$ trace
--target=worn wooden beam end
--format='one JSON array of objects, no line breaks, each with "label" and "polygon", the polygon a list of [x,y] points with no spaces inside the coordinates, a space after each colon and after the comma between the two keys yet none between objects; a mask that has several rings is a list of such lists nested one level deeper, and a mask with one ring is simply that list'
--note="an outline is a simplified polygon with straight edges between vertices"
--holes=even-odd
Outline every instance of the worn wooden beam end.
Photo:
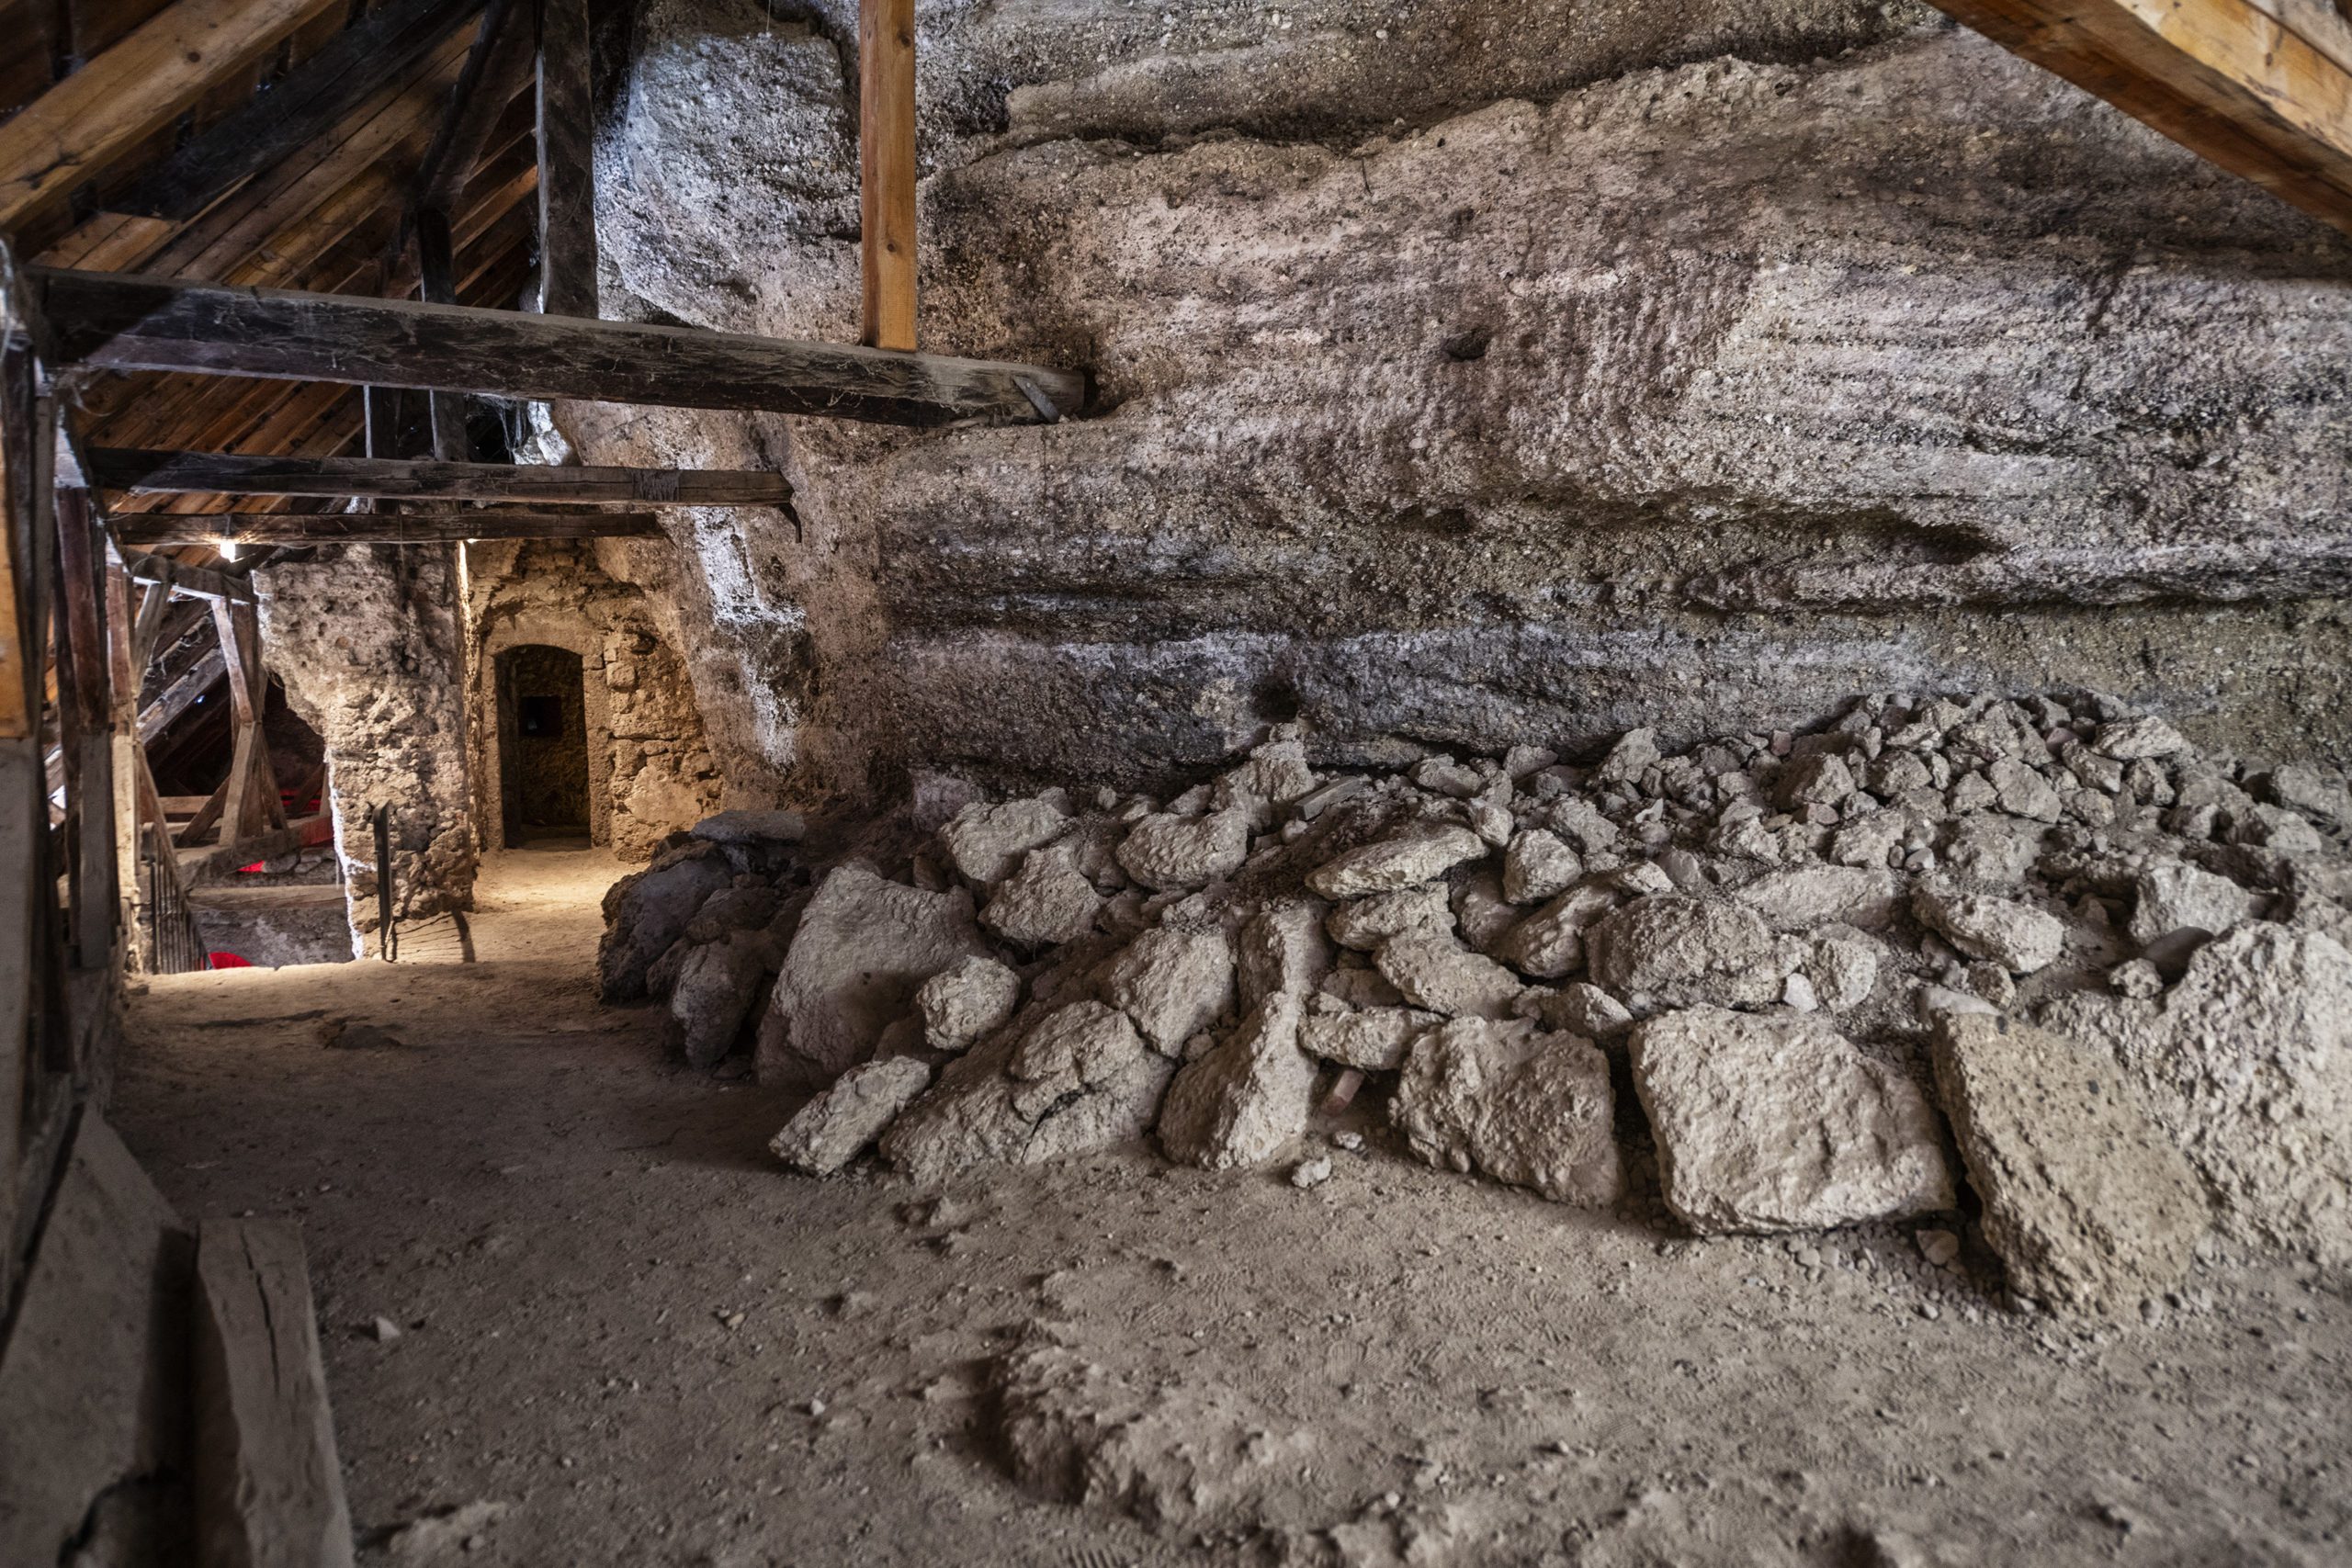
[{"label": "worn wooden beam end", "polygon": [[334,1436],[300,1226],[289,1221],[207,1219],[198,1232],[193,1374],[195,1398],[194,1491],[197,1562],[209,1565],[317,1564],[321,1568],[345,1568],[355,1561],[353,1533]]}]

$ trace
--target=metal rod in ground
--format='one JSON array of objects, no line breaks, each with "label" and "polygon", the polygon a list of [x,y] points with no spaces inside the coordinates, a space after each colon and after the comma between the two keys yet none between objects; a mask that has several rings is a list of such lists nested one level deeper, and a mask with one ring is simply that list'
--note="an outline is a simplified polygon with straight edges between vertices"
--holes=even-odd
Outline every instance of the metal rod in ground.
[{"label": "metal rod in ground", "polygon": [[393,918],[393,885],[389,814],[389,804],[377,806],[372,814],[377,880],[379,956],[386,962],[397,961],[397,939]]}]

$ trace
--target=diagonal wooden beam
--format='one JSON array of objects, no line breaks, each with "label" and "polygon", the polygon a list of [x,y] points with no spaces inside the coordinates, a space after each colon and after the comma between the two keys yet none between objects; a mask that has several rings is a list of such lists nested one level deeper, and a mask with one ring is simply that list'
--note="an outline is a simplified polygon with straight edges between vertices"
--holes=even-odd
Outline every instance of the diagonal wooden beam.
[{"label": "diagonal wooden beam", "polygon": [[1934,0],[1940,8],[2014,52],[2096,95],[2202,156],[2346,232],[2352,232],[2352,25],[2322,0]]},{"label": "diagonal wooden beam", "polygon": [[212,87],[258,61],[295,29],[324,10],[333,0],[177,0],[0,126],[0,233],[15,234],[60,207],[74,188],[100,175],[125,155],[166,129]]},{"label": "diagonal wooden beam", "polygon": [[431,512],[344,513],[237,513],[186,516],[153,513],[116,514],[113,535],[124,547],[183,544],[298,547],[306,545],[364,543],[401,544],[503,539],[584,539],[601,537],[657,537],[662,532],[653,514],[642,512],[563,513],[443,509]]},{"label": "diagonal wooden beam", "polygon": [[484,0],[390,0],[343,31],[245,108],[215,123],[144,176],[134,189],[106,203],[111,211],[183,221],[192,219],[234,186],[327,130],[349,113],[351,106],[408,69],[481,6]]},{"label": "diagonal wooden beam", "polygon": [[536,400],[571,400],[812,414],[922,427],[975,421],[1043,423],[1082,406],[1084,377],[1045,367],[666,327],[334,295],[214,288],[163,278],[29,268],[28,276],[45,324],[44,360],[115,370],[175,370],[412,388]]},{"label": "diagonal wooden beam", "polygon": [[447,210],[453,207],[479,161],[497,120],[528,70],[533,46],[533,21],[530,0],[488,0],[476,41],[450,94],[447,111],[418,172],[414,208]]},{"label": "diagonal wooden beam", "polygon": [[96,448],[85,454],[87,482],[106,490],[449,501],[469,500],[685,506],[782,503],[791,497],[791,485],[783,476],[766,472],[481,464],[361,457],[296,457]]},{"label": "diagonal wooden beam", "polygon": [[132,581],[164,588],[191,597],[253,604],[255,597],[250,581],[155,555],[136,555],[126,558],[126,569]]}]

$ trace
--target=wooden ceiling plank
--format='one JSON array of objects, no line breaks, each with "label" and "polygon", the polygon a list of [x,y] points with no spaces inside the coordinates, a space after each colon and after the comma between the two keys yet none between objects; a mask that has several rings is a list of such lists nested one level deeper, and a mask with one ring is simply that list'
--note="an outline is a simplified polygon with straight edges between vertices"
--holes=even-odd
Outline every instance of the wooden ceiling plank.
[{"label": "wooden ceiling plank", "polygon": [[245,69],[334,0],[177,0],[0,126],[0,232],[14,233],[62,206],[74,188],[107,173],[122,156],[171,124],[219,82]]},{"label": "wooden ceiling plank", "polygon": [[647,512],[562,513],[516,509],[499,512],[451,509],[428,513],[232,513],[189,521],[154,515],[117,517],[112,525],[117,541],[126,547],[183,543],[248,546],[295,546],[328,543],[424,543],[492,539],[572,539],[661,536],[657,517]]},{"label": "wooden ceiling plank", "polygon": [[453,32],[483,0],[390,0],[341,33],[281,82],[240,112],[220,119],[145,175],[135,188],[109,205],[114,210],[184,221],[192,219],[236,186],[329,130],[348,113],[350,104],[400,75]]},{"label": "wooden ceiling plank", "polygon": [[51,363],[109,369],[192,370],[271,378],[327,380],[537,400],[585,400],[677,407],[756,410],[924,426],[983,419],[1021,423],[1048,422],[1084,402],[1083,377],[1041,367],[764,338],[695,329],[548,317],[473,308],[260,289],[223,289],[164,278],[33,268],[28,274],[46,322],[45,355]]}]

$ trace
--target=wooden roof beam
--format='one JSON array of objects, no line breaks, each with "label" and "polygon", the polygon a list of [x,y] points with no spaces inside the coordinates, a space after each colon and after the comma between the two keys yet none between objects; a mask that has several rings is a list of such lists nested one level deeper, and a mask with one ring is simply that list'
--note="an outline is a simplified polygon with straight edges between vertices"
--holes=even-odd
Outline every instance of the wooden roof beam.
[{"label": "wooden roof beam", "polygon": [[209,452],[175,452],[97,448],[85,454],[87,481],[97,488],[136,493],[179,492],[441,501],[470,500],[687,506],[785,503],[793,494],[788,479],[769,472],[484,464],[366,457],[262,456]]},{"label": "wooden roof beam", "polygon": [[2324,0],[1934,0],[1940,8],[2012,51],[2096,95],[2202,156],[2344,231],[2352,232],[2352,27]]},{"label": "wooden roof beam", "polygon": [[117,514],[112,522],[115,537],[124,547],[182,544],[299,547],[323,544],[394,544],[443,543],[464,540],[574,540],[605,537],[659,537],[662,533],[654,514],[644,512],[551,512],[529,510],[447,510],[368,513],[232,513],[187,517],[152,513]]},{"label": "wooden roof beam", "polygon": [[256,603],[251,581],[156,555],[136,555],[126,558],[127,572],[133,582],[168,589],[184,596],[245,604]]},{"label": "wooden roof beam", "polygon": [[1083,376],[1046,367],[661,326],[291,291],[220,288],[165,278],[35,268],[28,276],[48,329],[42,344],[47,363],[118,370],[182,371],[399,387],[534,400],[575,400],[706,409],[755,410],[923,426],[968,422],[1050,423],[1083,404]]}]

